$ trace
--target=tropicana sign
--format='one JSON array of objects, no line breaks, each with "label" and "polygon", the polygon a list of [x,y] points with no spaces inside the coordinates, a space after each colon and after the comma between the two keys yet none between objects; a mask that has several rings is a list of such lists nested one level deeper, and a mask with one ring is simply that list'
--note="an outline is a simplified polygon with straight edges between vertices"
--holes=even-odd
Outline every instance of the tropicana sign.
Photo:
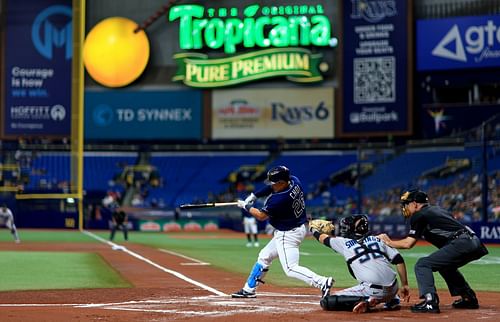
[{"label": "tropicana sign", "polygon": [[174,55],[179,67],[174,80],[182,80],[185,84],[195,87],[216,87],[232,85],[262,78],[286,75],[291,81],[314,82],[323,79],[318,69],[321,56],[301,47],[308,46],[336,46],[336,39],[331,39],[331,25],[321,5],[260,6],[256,3],[243,9],[244,19],[239,18],[239,8],[205,8],[200,5],[180,5],[172,7],[169,13],[169,21],[179,21],[179,45],[182,50],[201,50],[207,47],[214,50],[223,49],[225,54],[235,54],[238,48],[264,48],[266,49],[225,58],[209,59],[207,55],[197,52],[187,52]]}]

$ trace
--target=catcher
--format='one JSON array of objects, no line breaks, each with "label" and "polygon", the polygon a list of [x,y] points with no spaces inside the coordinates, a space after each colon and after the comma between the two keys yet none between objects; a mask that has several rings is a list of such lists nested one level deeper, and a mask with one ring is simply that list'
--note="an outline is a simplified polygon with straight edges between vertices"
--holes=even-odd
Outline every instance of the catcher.
[{"label": "catcher", "polygon": [[341,311],[351,311],[357,313],[365,313],[380,303],[384,303],[384,309],[395,310],[400,308],[400,299],[398,295],[398,284],[395,271],[390,264],[396,265],[402,286],[400,292],[403,299],[409,302],[409,290],[406,267],[403,259],[397,250],[384,244],[379,238],[369,235],[367,215],[354,215],[340,219],[340,237],[334,237],[335,227],[331,221],[317,219],[309,222],[309,229],[317,240],[345,257],[350,274],[360,283],[358,285],[336,292],[332,295],[327,296],[320,301],[320,305],[324,310]]}]

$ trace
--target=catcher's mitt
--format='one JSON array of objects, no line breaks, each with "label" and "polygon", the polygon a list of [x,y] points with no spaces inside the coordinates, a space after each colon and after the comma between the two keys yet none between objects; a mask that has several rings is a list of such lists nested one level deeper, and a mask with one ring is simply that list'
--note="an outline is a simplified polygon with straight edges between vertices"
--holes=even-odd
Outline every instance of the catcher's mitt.
[{"label": "catcher's mitt", "polygon": [[330,235],[334,235],[335,231],[335,226],[332,221],[330,221],[319,219],[314,219],[309,222],[309,230],[312,232],[317,231],[320,233],[322,233]]}]

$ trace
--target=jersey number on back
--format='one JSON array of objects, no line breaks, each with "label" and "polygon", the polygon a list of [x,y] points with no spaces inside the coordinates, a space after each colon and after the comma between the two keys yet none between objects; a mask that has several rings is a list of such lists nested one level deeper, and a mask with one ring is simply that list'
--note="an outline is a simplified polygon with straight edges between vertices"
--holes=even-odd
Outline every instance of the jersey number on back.
[{"label": "jersey number on back", "polygon": [[[384,257],[381,253],[370,252],[360,257],[359,260],[360,263],[363,263],[372,259],[382,258]],[[371,242],[373,243],[364,244],[370,249],[376,250],[380,251],[380,247],[378,243],[376,242]],[[365,249],[361,246],[358,247],[354,249],[354,250],[356,254],[359,254],[365,252]]]},{"label": "jersey number on back", "polygon": [[297,195],[295,197],[293,201],[292,205],[296,218],[299,218],[302,214],[305,208],[305,203],[303,193],[301,190],[300,193]]}]

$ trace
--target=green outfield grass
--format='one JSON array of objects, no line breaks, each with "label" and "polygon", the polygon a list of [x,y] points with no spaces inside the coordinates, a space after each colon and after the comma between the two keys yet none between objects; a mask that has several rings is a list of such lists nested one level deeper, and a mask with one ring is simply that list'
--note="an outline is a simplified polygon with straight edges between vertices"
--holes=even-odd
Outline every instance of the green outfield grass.
[{"label": "green outfield grass", "polygon": [[[192,238],[185,238],[186,234],[148,233],[130,232],[129,241],[176,252],[210,263],[214,266],[227,271],[242,273],[242,285],[255,261],[260,248],[245,248],[246,241],[245,237],[237,238],[218,238],[221,232],[209,233],[191,233]],[[312,238],[307,238],[301,246],[301,253],[300,264],[307,267],[320,274],[333,276],[336,281],[336,288],[342,288],[354,285],[356,281],[349,275],[346,264],[342,257],[320,244]],[[474,289],[480,291],[498,291],[500,287],[500,247],[493,246],[489,248],[490,254],[460,269]],[[19,232],[23,241],[72,242],[94,242],[93,239],[76,231],[44,231],[28,230]],[[416,288],[416,284],[413,269],[414,265],[418,258],[432,252],[435,248],[431,246],[418,246],[411,250],[405,250],[401,252],[406,261],[411,288]],[[285,276],[277,259],[273,264],[266,279],[276,285],[289,286],[306,286],[300,281]],[[441,289],[446,289],[446,285],[439,274],[435,274],[437,287]],[[12,236],[6,231],[0,231],[0,241],[12,241]],[[110,236],[108,231],[96,232],[96,234],[106,239]],[[115,242],[122,244],[123,236],[117,231]],[[80,264],[92,270],[95,264],[91,262]],[[7,276],[15,272],[11,272],[0,277],[0,281],[13,279]],[[36,283],[37,277],[33,276],[33,289],[42,289]],[[261,241],[261,248],[268,242],[268,237],[264,237]],[[34,270],[25,274],[36,275],[38,270]],[[80,285],[75,287],[100,287]],[[117,287],[123,287],[123,283],[117,283]],[[0,259],[0,264],[6,263]],[[96,279],[98,284],[103,282]],[[5,289],[3,281],[1,287]],[[95,273],[95,277],[101,274]],[[37,279],[43,279],[42,275]]]}]

